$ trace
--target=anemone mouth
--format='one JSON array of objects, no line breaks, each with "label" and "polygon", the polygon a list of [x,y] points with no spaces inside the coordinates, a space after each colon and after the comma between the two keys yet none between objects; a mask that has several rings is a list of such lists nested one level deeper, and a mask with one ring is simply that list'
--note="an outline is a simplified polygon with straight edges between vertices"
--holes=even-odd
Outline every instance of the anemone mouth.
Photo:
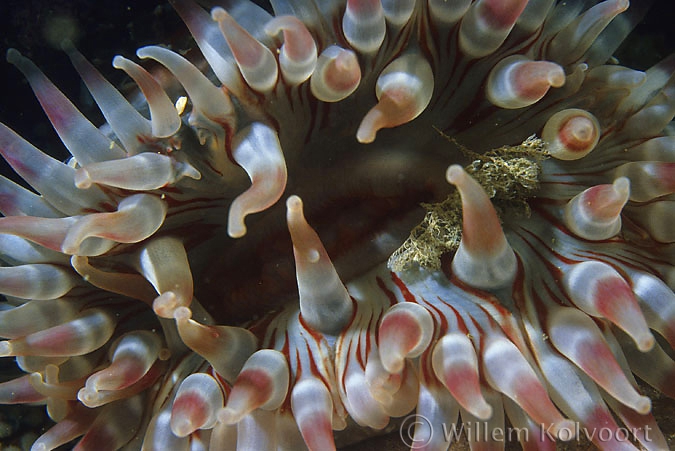
[{"label": "anemone mouth", "polygon": [[[421,203],[441,201],[450,190],[441,168],[446,167],[453,158],[445,152],[429,153],[427,145],[405,143],[413,138],[418,142],[433,141],[448,143],[432,128],[412,135],[399,130],[378,146],[366,146],[355,141],[355,132],[359,121],[346,125],[341,121],[331,123],[318,133],[319,139],[297,143],[284,142],[284,135],[280,136],[284,148],[299,148],[299,157],[293,162],[288,162],[288,182],[282,200],[292,194],[300,196],[305,204],[305,215],[317,232],[343,280],[350,280],[384,262],[406,237],[413,226],[420,222],[424,214]],[[280,201],[263,213],[247,218],[247,235],[223,244],[223,252],[216,251],[208,259],[208,267],[199,278],[197,297],[207,300],[205,306],[216,318],[238,321],[251,318],[254,314],[241,306],[264,304],[265,309],[276,309],[298,297],[291,243],[285,220],[285,204]],[[223,282],[222,274],[232,275]]]}]

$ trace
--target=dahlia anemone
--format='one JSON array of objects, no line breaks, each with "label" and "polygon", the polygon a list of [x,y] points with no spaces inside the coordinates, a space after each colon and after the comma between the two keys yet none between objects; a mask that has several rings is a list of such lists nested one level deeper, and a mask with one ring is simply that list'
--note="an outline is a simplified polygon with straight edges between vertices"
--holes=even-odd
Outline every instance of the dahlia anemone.
[{"label": "dahlia anemone", "polygon": [[270,1],[274,14],[244,0],[206,11],[191,0],[171,0],[207,62],[203,65],[163,46],[140,47],[136,56],[156,63],[153,69],[118,55],[112,63],[135,81],[146,100],[140,114],[70,43],[63,47],[104,115],[106,126],[94,127],[31,61],[12,49],[6,56],[26,77],[53,126],[72,156],[65,164],[49,156],[4,125],[0,125],[0,153],[32,190],[0,178],[0,292],[6,297],[0,317],[0,355],[14,358],[26,375],[0,384],[1,403],[42,403],[56,424],[35,441],[34,450],[49,450],[79,438],[76,449],[333,449],[356,429],[378,431],[413,411],[425,418],[410,435],[412,448],[448,449],[448,436],[430,430],[461,421],[489,432],[484,436],[468,436],[471,447],[501,448],[499,433],[507,418],[525,449],[550,449],[584,427],[594,444],[603,449],[668,448],[635,377],[674,398],[675,299],[674,236],[675,144],[670,129],[675,110],[672,56],[643,73],[607,61],[634,22],[626,0],[596,2],[539,0],[415,1]]}]

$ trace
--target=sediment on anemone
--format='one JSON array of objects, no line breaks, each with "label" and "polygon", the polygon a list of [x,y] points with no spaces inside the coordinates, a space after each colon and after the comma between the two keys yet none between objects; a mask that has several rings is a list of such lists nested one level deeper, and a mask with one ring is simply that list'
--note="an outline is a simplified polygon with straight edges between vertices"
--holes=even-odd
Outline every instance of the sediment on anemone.
[{"label": "sediment on anemone", "polygon": [[[334,449],[336,440],[348,441],[353,427],[375,432],[415,410],[432,424],[473,423],[488,431],[503,430],[505,420],[522,431],[523,448],[547,448],[577,429],[612,432],[592,439],[598,448],[667,448],[635,376],[673,398],[675,323],[673,207],[675,148],[671,122],[675,111],[675,60],[672,56],[643,73],[612,63],[611,55],[634,21],[626,1],[585,2],[523,1],[272,1],[273,14],[243,0],[207,11],[189,0],[171,1],[208,63],[190,62],[177,51],[158,46],[141,47],[134,60],[116,56],[112,63],[136,81],[148,104],[139,114],[71,44],[64,48],[108,122],[100,129],[91,124],[26,57],[11,49],[7,60],[23,72],[72,158],[66,164],[50,157],[5,126],[0,126],[0,153],[32,190],[0,178],[1,291],[6,298],[0,316],[0,355],[15,358],[25,375],[0,385],[0,403],[43,403],[56,424],[33,444],[34,450],[51,449],[78,438],[78,450],[108,445],[112,449]],[[387,260],[425,215],[420,202],[449,211],[437,230],[459,241],[442,249],[432,264],[414,259],[388,268]],[[512,206],[495,187],[514,187],[516,170],[498,149],[517,147],[533,135],[544,141],[535,151],[518,154],[537,175],[532,188],[518,193]],[[446,450],[446,437],[418,424],[412,446]],[[498,433],[487,444],[469,436],[469,444],[500,448]],[[155,60],[146,70],[138,60]]]}]

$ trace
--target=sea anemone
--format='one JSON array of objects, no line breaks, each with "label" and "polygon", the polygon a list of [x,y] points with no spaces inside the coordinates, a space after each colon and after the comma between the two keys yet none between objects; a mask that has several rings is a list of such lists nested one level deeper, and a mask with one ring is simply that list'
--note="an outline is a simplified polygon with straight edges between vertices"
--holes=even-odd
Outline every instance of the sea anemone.
[{"label": "sea anemone", "polygon": [[55,424],[32,445],[35,450],[49,450],[79,438],[75,449],[220,450],[335,449],[336,438],[346,443],[360,433],[386,430],[394,419],[423,418],[407,436],[413,449],[446,450],[450,442],[441,429],[460,422],[486,432],[467,435],[471,446],[501,447],[506,418],[525,449],[549,448],[582,432],[602,449],[668,448],[635,376],[669,397],[675,397],[675,293],[674,248],[675,141],[671,124],[675,111],[675,56],[643,72],[620,66],[610,57],[636,20],[626,0],[587,1],[521,0],[325,0],[271,0],[273,14],[245,0],[233,0],[207,10],[190,0],[171,0],[204,57],[191,60],[178,51],[159,46],[141,47],[136,53],[145,65],[117,55],[112,63],[137,83],[145,104],[130,103],[67,41],[62,45],[105,117],[104,127],[94,126],[31,61],[12,48],[6,58],[23,73],[72,158],[62,164],[0,123],[0,153],[30,188],[0,178],[0,291],[5,297],[0,317],[0,356],[13,357],[26,374],[0,385],[0,403],[44,403]]}]

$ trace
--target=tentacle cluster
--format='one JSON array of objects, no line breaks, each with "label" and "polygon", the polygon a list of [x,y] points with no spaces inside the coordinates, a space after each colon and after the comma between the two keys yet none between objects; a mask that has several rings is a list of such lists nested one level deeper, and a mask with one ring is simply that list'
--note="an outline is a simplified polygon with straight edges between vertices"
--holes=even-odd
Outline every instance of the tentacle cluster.
[{"label": "tentacle cluster", "polygon": [[[73,156],[67,164],[50,157],[1,124],[0,153],[34,191],[0,177],[0,292],[7,298],[0,313],[0,356],[14,357],[26,375],[0,385],[1,403],[43,403],[56,424],[35,442],[33,450],[50,450],[79,437],[76,449],[204,449],[335,449],[334,432],[353,427],[380,429],[415,409],[430,422],[414,429],[412,447],[447,450],[448,437],[427,427],[458,422],[493,432],[504,428],[505,413],[526,449],[553,447],[556,439],[571,440],[580,423],[600,449],[634,448],[666,449],[667,444],[633,375],[673,398],[675,319],[673,231],[675,76],[672,56],[644,73],[605,63],[626,32],[626,0],[607,0],[591,6],[575,1],[271,1],[275,16],[243,0],[207,12],[190,0],[172,0],[209,65],[204,71],[176,51],[155,45],[138,49],[138,58],[153,60],[168,71],[187,97],[190,112],[178,111],[160,83],[143,66],[118,55],[112,63],[139,84],[151,117],[147,120],[71,46],[64,47],[113,131],[100,131],[24,56],[10,49],[7,60],[24,73],[58,135]],[[474,177],[465,153],[435,131],[478,153],[521,142],[535,133],[545,141],[546,156],[533,161],[540,178],[525,200],[528,214],[512,214]],[[414,264],[392,271],[386,267],[387,256],[406,237],[400,230],[419,218],[418,201],[439,201],[454,190],[459,245],[442,252],[438,269]],[[471,445],[497,449],[504,444],[493,434],[468,436]],[[241,283],[254,294],[241,295],[236,288],[248,260],[260,266]],[[277,242],[280,235],[291,237],[292,251]],[[286,194],[286,222],[276,204]],[[294,261],[276,260],[277,246],[290,257]]]}]

